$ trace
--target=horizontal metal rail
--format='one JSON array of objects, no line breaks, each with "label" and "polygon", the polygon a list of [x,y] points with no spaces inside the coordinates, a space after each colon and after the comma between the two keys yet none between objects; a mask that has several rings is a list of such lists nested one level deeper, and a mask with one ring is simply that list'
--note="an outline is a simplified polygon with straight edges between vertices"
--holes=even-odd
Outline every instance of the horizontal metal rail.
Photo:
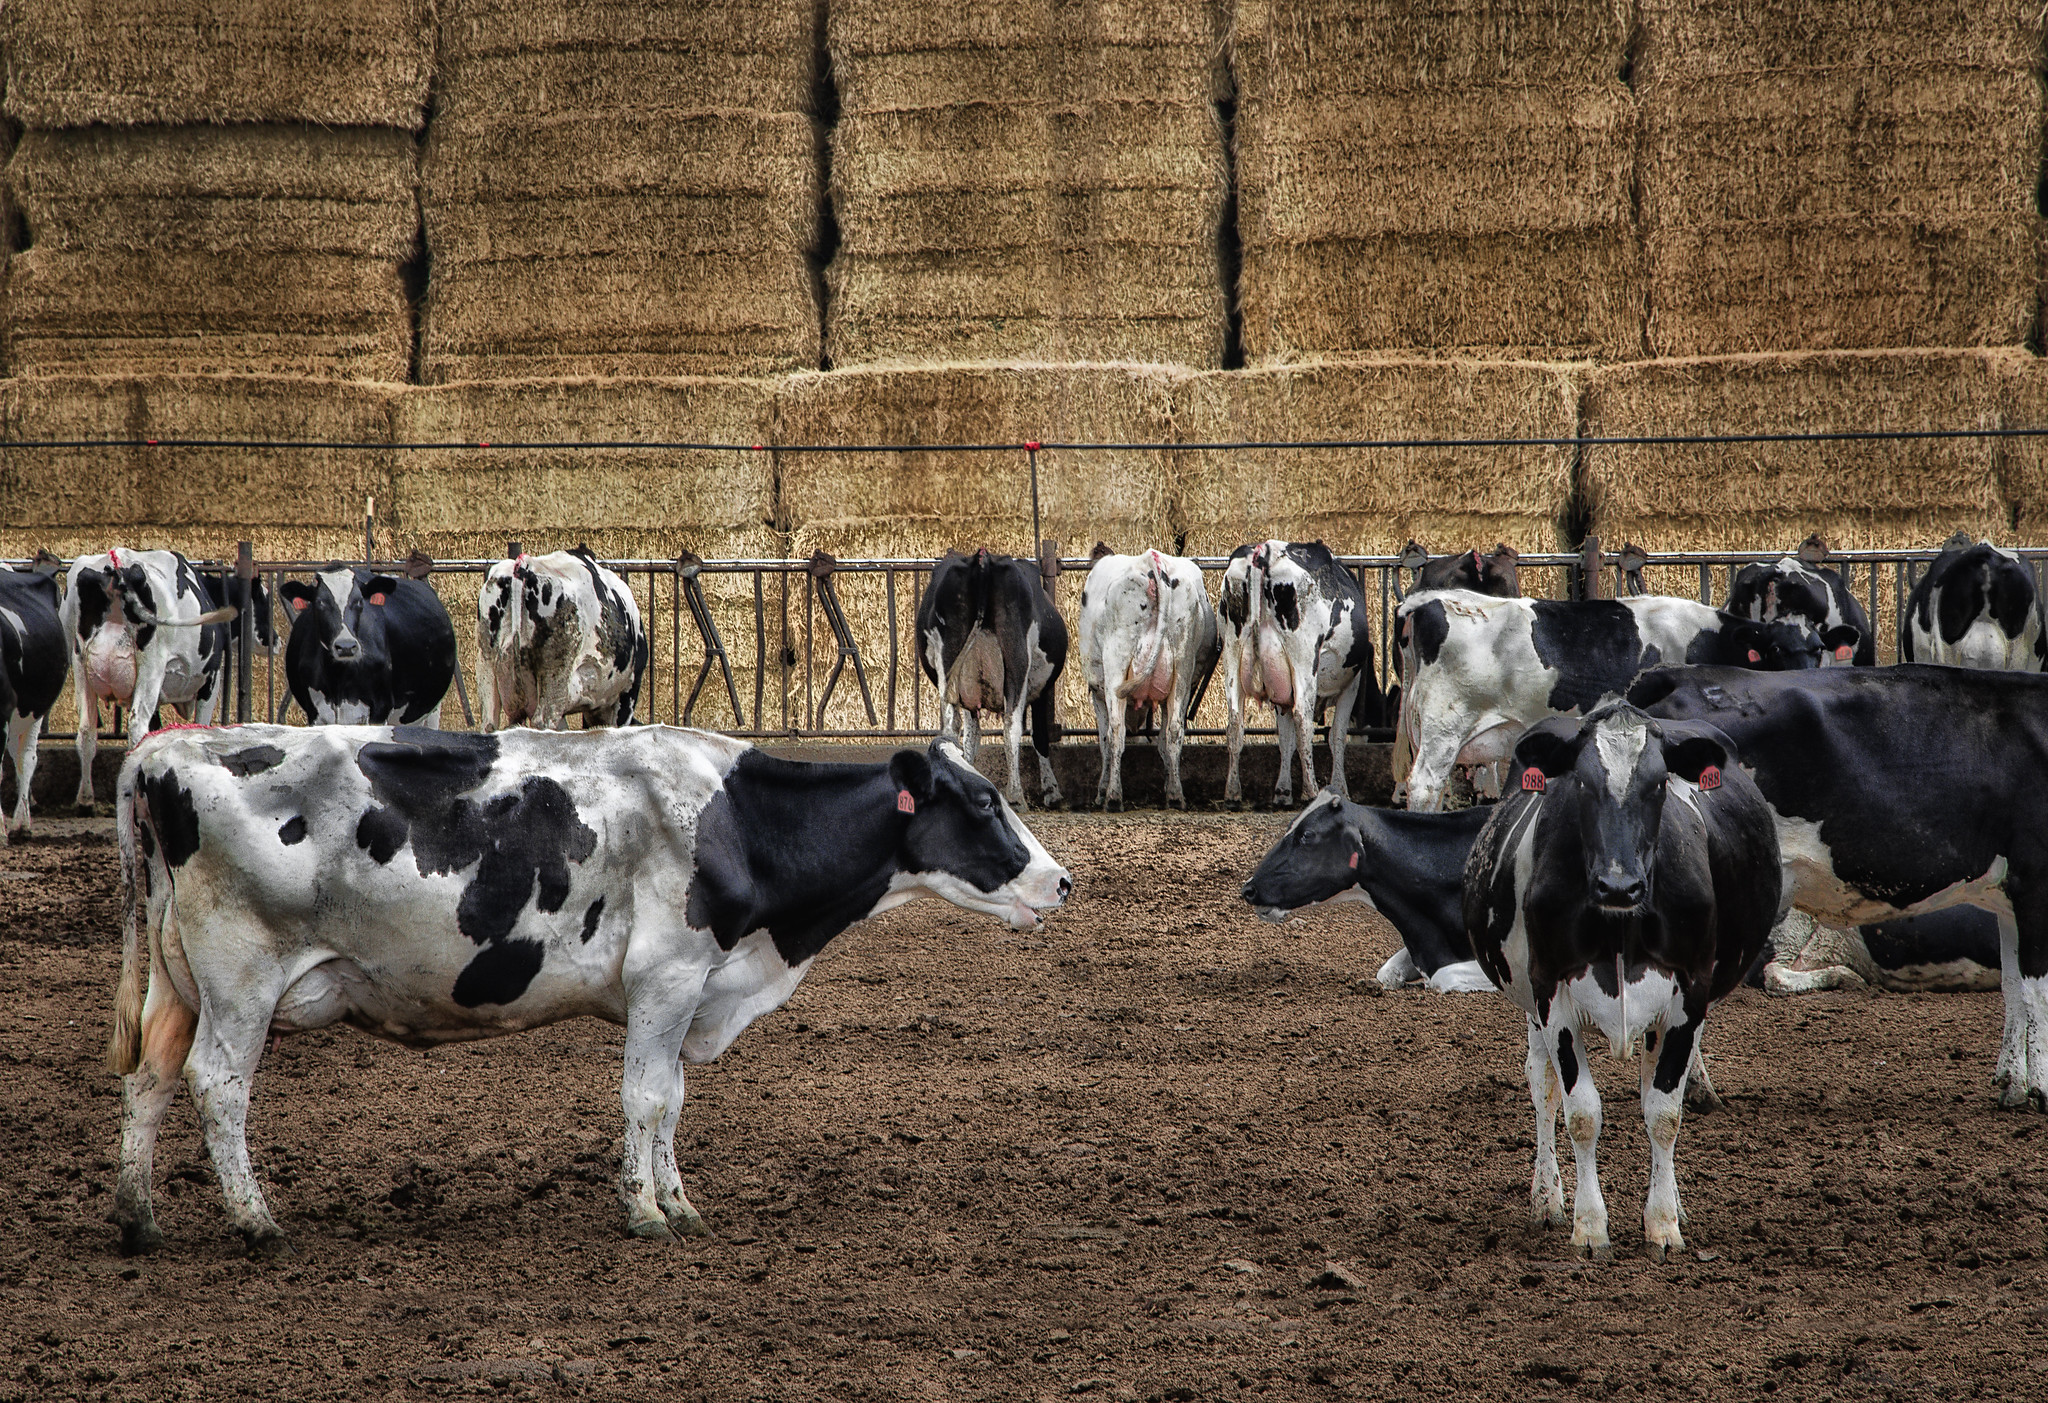
[{"label": "horizontal metal rail", "polygon": [[[640,606],[651,654],[642,692],[642,719],[702,725],[754,739],[911,740],[935,735],[940,706],[922,666],[914,619],[934,561],[928,558],[842,560],[744,559],[706,561],[627,558],[602,562],[626,580]],[[1714,604],[1725,600],[1737,570],[1791,551],[1637,552],[1643,564],[1633,574],[1591,542],[1589,552],[1526,554],[1517,559],[1525,592],[1540,597],[1582,597],[1590,584],[1607,597],[1637,591],[1649,575],[1671,591]],[[1897,626],[1913,586],[1939,550],[1838,550],[1825,560],[1870,612],[1881,661],[1898,660]],[[288,635],[289,612],[274,609],[279,632],[276,650],[249,649],[240,625],[226,674],[238,682],[216,719],[273,718],[290,710],[279,656]],[[1382,690],[1394,680],[1388,640],[1398,602],[1415,584],[1416,572],[1395,555],[1338,556],[1364,590]],[[252,561],[240,566],[265,585],[273,602],[285,577],[310,575],[336,562],[299,559]],[[498,560],[464,559],[431,562],[427,578],[480,576]],[[1086,557],[1048,558],[1046,583],[1058,602],[1057,575],[1089,569]],[[463,640],[473,606],[459,589],[442,591]],[[2018,550],[2041,581],[2048,547]],[[199,561],[194,568],[213,575],[233,575],[237,562]],[[1224,726],[1190,724],[1191,738],[1221,737]],[[372,568],[402,575],[410,562],[379,559]],[[1205,572],[1223,571],[1227,557],[1196,557]],[[837,687],[849,662],[854,689]],[[704,588],[711,580],[729,582],[715,595]],[[1269,727],[1247,728],[1247,735],[1272,735]],[[1221,710],[1213,687],[1205,708]],[[105,736],[118,739],[119,716]]]}]

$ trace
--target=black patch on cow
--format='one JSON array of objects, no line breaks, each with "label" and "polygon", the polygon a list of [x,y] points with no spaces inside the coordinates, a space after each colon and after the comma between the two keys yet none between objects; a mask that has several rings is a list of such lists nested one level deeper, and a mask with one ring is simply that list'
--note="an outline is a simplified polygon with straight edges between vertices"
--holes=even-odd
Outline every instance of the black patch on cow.
[{"label": "black patch on cow", "polygon": [[524,993],[542,966],[545,948],[541,941],[526,939],[507,939],[490,943],[474,957],[458,977],[452,991],[452,998],[459,1005],[472,1008],[485,1004],[511,1004]]},{"label": "black patch on cow", "polygon": [[584,916],[581,933],[581,943],[588,944],[596,934],[605,903],[605,897],[599,896],[587,908]]},{"label": "black patch on cow", "polygon": [[146,824],[136,824],[136,829],[139,845],[146,859],[154,858],[156,851],[156,842],[150,827]]},{"label": "black patch on cow", "polygon": [[1653,1085],[1660,1091],[1668,1094],[1678,1089],[1683,1083],[1689,1066],[1697,1025],[1689,1022],[1669,1030],[1662,1053],[1658,1058],[1653,1076]]},{"label": "black patch on cow", "polygon": [[1273,602],[1275,616],[1284,628],[1291,632],[1300,626],[1299,608],[1295,587],[1290,584],[1271,584],[1269,588]]},{"label": "black patch on cow", "polygon": [[141,786],[152,826],[156,829],[167,864],[172,867],[182,866],[196,854],[200,841],[198,814],[190,792],[179,781],[174,769],[166,768],[160,771],[142,775]]},{"label": "black patch on cow", "polygon": [[230,773],[240,778],[245,778],[262,773],[280,764],[285,759],[283,750],[271,745],[258,745],[227,753],[216,753],[215,757],[219,764]]},{"label": "black patch on cow", "polygon": [[1881,969],[1896,970],[1915,965],[1938,965],[1967,960],[1992,971],[1999,968],[1998,917],[1979,908],[1964,906],[1858,927],[1860,935],[1874,963]]},{"label": "black patch on cow", "polygon": [[1573,1038],[1569,1029],[1560,1029],[1557,1036],[1556,1062],[1562,1087],[1568,1093],[1573,1089],[1578,1078],[1578,1061],[1574,1051]]},{"label": "black patch on cow", "polygon": [[285,845],[295,845],[303,841],[307,832],[307,824],[303,815],[297,815],[285,822],[278,830],[278,839]]},{"label": "black patch on cow", "polygon": [[1430,600],[1415,608],[1408,617],[1408,625],[1422,662],[1433,663],[1437,660],[1441,646],[1448,637],[1448,618],[1440,601]]},{"label": "black patch on cow", "polygon": [[1644,1038],[1645,1052],[1654,1052],[1656,1048],[1658,1039],[1655,1029],[1645,1031]]},{"label": "black patch on cow", "polygon": [[365,811],[359,821],[355,836],[358,846],[366,851],[373,861],[380,865],[388,865],[407,841],[408,827],[406,820],[393,810],[385,808],[373,808]]},{"label": "black patch on cow", "polygon": [[1539,662],[1559,673],[1547,703],[1554,712],[1587,712],[1611,689],[1614,679],[1632,677],[1640,666],[1642,646],[1633,612],[1619,601],[1569,601],[1533,600],[1532,639]]},{"label": "black patch on cow", "polygon": [[78,602],[77,631],[82,639],[89,639],[103,621],[111,599],[107,586],[109,574],[96,569],[87,568],[80,571],[73,589]]}]

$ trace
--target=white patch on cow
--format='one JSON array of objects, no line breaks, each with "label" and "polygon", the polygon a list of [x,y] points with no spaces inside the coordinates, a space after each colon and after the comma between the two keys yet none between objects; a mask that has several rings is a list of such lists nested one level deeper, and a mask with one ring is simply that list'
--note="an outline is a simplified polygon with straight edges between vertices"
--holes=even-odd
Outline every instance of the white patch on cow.
[{"label": "white patch on cow", "polygon": [[1404,945],[1385,961],[1374,977],[1382,988],[1389,990],[1398,990],[1421,981],[1422,976],[1411,955]]},{"label": "white patch on cow", "polygon": [[1594,738],[1596,752],[1605,772],[1605,786],[1609,796],[1618,803],[1626,800],[1630,783],[1641,760],[1648,737],[1647,722],[1638,714],[1624,711],[1612,715],[1603,723],[1596,723]]},{"label": "white patch on cow", "polygon": [[1441,993],[1485,993],[1496,992],[1496,987],[1476,960],[1447,963],[1423,981],[1430,990]]},{"label": "white patch on cow", "polygon": [[370,707],[367,702],[330,699],[316,688],[309,688],[308,693],[314,703],[315,710],[314,719],[321,724],[348,725],[361,725],[370,723]]},{"label": "white patch on cow", "polygon": [[776,949],[771,932],[764,929],[748,933],[708,971],[680,1052],[684,1061],[699,1065],[715,1061],[753,1022],[785,1005],[811,967],[812,960],[789,966]]}]

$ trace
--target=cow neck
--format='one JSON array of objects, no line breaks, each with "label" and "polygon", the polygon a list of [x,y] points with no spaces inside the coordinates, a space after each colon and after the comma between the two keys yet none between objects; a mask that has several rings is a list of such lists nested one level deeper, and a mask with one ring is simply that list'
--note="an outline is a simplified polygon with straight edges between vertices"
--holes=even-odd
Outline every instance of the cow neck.
[{"label": "cow neck", "polygon": [[1411,812],[1407,810],[1363,808],[1359,828],[1366,851],[1359,882],[1382,915],[1402,934],[1412,953],[1422,943],[1437,967],[1422,970],[1428,976],[1446,964],[1474,958],[1465,932],[1462,902],[1464,865],[1492,809],[1478,806],[1450,814]]},{"label": "cow neck", "polygon": [[711,930],[722,948],[730,949],[751,932],[767,929],[783,959],[792,966],[808,961],[835,935],[872,912],[902,868],[900,850],[908,819],[897,811],[895,785],[885,764],[798,763],[751,751],[741,757],[700,819],[697,860],[687,914],[691,925]]}]

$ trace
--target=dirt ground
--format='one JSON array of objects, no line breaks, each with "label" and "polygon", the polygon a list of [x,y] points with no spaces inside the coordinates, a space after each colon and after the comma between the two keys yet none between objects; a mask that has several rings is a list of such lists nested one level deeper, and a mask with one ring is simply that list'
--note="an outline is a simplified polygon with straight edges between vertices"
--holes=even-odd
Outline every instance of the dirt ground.
[{"label": "dirt ground", "polygon": [[677,1144],[688,1187],[718,1236],[679,1246],[626,1241],[613,1191],[620,1031],[593,1021],[422,1055],[345,1030],[290,1038],[264,1060],[249,1142],[295,1257],[254,1264],[231,1238],[188,1097],[172,1110],[157,1161],[163,1254],[124,1261],[109,1222],[119,1091],[99,1064],[117,965],[114,852],[104,826],[64,824],[0,854],[0,1399],[518,1397],[772,1399],[1397,1397],[2048,1398],[2048,1118],[1997,1111],[1989,1086],[2001,1019],[1997,996],[1826,994],[1789,1002],[1738,993],[1708,1027],[1713,1070],[1730,1108],[1688,1121],[1678,1152],[1694,1254],[1658,1267],[1640,1249],[1646,1157],[1631,1068],[1595,1062],[1609,1109],[1603,1159],[1619,1261],[1595,1268],[1527,1219],[1531,1113],[1521,1076],[1520,1018],[1497,996],[1373,995],[1369,977],[1396,942],[1385,923],[1353,906],[1280,928],[1256,921],[1235,892],[1283,818],[1133,815],[1032,819],[1078,880],[1076,899],[1044,931],[1023,936],[927,901],[842,935],[795,998],[694,1079]]}]

